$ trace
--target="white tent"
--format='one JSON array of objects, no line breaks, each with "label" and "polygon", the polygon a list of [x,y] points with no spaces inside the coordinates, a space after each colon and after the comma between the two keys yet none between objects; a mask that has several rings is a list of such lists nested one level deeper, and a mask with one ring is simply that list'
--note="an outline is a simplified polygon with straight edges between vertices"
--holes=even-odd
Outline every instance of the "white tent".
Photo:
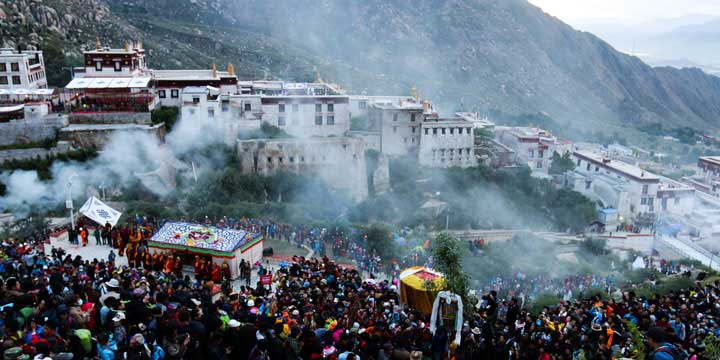
[{"label": "white tent", "polygon": [[85,204],[80,208],[79,212],[102,226],[106,223],[110,223],[110,225],[114,227],[120,219],[121,213],[113,209],[109,206],[93,196],[87,200]]},{"label": "white tent", "polygon": [[635,270],[641,269],[645,268],[645,262],[642,257],[638,256],[634,261],[632,264],[632,269]]}]

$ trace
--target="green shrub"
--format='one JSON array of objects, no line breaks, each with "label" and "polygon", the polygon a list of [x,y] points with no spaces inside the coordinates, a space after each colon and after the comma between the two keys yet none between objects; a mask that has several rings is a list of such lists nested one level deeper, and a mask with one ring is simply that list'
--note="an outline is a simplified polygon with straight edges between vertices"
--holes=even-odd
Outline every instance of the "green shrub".
[{"label": "green shrub", "polygon": [[171,107],[163,106],[158,109],[153,110],[151,113],[151,120],[153,125],[164,123],[167,131],[171,131],[179,117],[179,107]]}]

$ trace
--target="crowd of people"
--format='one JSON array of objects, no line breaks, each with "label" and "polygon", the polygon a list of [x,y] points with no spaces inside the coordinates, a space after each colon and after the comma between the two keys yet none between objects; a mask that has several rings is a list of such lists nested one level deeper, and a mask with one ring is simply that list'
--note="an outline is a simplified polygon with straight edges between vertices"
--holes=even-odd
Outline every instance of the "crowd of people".
[{"label": "crowd of people", "polygon": [[[45,254],[41,236],[20,241],[7,239],[1,244],[3,257],[0,267],[0,337],[5,358],[68,359],[250,359],[254,360],[299,359],[414,359],[496,359],[602,359],[635,358],[646,352],[646,359],[712,359],[704,352],[709,346],[709,335],[720,336],[720,283],[716,282],[648,298],[637,297],[632,291],[622,291],[620,300],[603,299],[599,296],[584,296],[582,300],[568,299],[533,314],[520,294],[553,289],[595,288],[613,282],[608,277],[578,276],[563,279],[529,278],[521,274],[495,280],[476,303],[468,299],[458,344],[455,331],[443,317],[433,328],[430,315],[402,305],[395,276],[381,281],[358,269],[343,267],[325,257],[310,258],[298,257],[274,269],[261,267],[258,271],[272,276],[272,283],[250,282],[251,264],[242,264],[242,287],[217,286],[228,279],[223,270],[187,273],[173,264],[171,255],[164,261],[129,262],[130,266],[117,266],[112,259],[88,259],[70,256],[58,247]],[[317,241],[332,244],[337,254],[352,257],[363,239],[352,241],[335,229],[287,226],[254,220],[206,219],[206,224],[263,232],[267,237],[304,245]],[[147,252],[146,238],[158,227],[151,221],[138,217],[133,223],[111,229],[105,242],[104,228],[98,228],[100,243],[121,248],[123,226],[136,240],[125,243],[124,251]],[[395,267],[428,263],[420,248],[398,262]]]}]

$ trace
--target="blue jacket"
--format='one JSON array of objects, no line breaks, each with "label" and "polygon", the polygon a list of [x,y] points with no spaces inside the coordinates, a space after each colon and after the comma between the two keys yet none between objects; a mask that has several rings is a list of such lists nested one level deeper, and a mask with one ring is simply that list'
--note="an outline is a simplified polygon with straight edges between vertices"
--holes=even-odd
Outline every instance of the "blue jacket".
[{"label": "blue jacket", "polygon": [[667,343],[663,343],[657,348],[652,352],[648,360],[675,360],[675,355],[679,353],[679,351],[674,345]]}]

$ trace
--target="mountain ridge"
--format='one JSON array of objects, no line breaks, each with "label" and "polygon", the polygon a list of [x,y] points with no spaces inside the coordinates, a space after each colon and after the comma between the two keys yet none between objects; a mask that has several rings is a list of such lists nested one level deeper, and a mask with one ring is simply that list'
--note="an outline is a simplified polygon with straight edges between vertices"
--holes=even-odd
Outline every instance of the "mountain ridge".
[{"label": "mountain ridge", "polygon": [[[592,34],[578,31],[523,0],[393,0],[341,1],[215,0],[42,0],[42,5],[55,10],[61,23],[67,10],[76,11],[78,3],[101,9],[100,36],[106,41],[119,42],[132,36],[142,39],[150,55],[150,65],[159,68],[207,68],[213,63],[233,62],[242,78],[281,78],[293,81],[313,80],[318,69],[324,79],[334,81],[357,92],[403,94],[415,85],[422,94],[437,102],[443,111],[497,109],[510,113],[544,113],[571,127],[633,126],[651,123],[662,123],[674,127],[717,128],[720,115],[720,79],[695,69],[652,68],[637,58],[622,53]],[[67,53],[70,46],[91,45],[94,38],[87,30],[77,34],[66,28],[62,47]],[[22,28],[12,41],[16,44],[33,38]],[[0,2],[0,10],[8,16],[23,11],[12,11]],[[2,31],[3,41],[8,37],[7,29]],[[54,33],[51,23],[44,31]],[[82,19],[87,17],[69,14]]]}]

